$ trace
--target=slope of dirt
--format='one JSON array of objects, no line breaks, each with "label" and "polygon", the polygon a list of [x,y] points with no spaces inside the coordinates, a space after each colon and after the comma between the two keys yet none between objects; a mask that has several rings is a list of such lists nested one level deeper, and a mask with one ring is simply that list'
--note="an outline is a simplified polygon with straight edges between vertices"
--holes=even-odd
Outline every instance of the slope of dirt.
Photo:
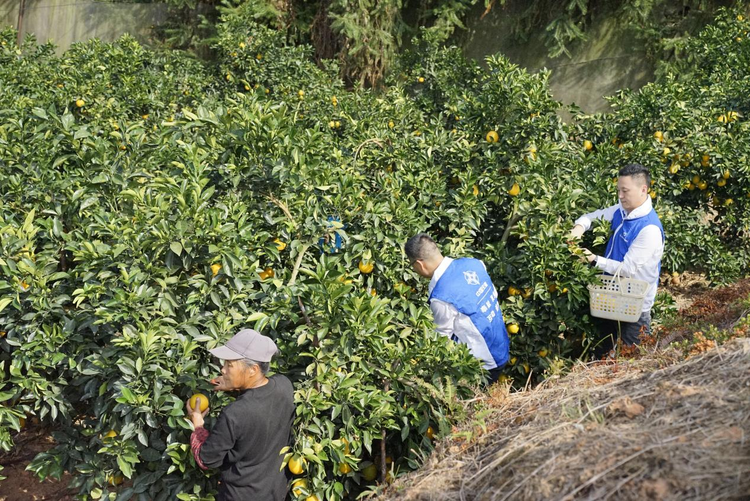
[{"label": "slope of dirt", "polygon": [[424,468],[398,481],[382,499],[417,500],[440,500],[571,499],[663,500],[750,499],[750,339],[737,339],[721,347],[676,364],[654,358],[580,368],[559,381],[525,392],[510,393],[505,387],[496,388],[491,395],[493,411],[482,427],[474,422],[440,445]]},{"label": "slope of dirt", "polygon": [[[610,362],[578,363],[566,377],[548,380],[532,390],[514,392],[507,386],[495,385],[469,421],[440,443],[422,469],[398,479],[378,500],[606,500],[750,500],[750,343],[747,316],[750,281],[744,280],[734,285],[697,294],[683,304],[677,317],[656,335],[690,343],[661,349],[655,336],[645,340],[641,349],[622,350],[625,357]],[[699,330],[713,327],[720,328],[726,344],[718,347]]]}]

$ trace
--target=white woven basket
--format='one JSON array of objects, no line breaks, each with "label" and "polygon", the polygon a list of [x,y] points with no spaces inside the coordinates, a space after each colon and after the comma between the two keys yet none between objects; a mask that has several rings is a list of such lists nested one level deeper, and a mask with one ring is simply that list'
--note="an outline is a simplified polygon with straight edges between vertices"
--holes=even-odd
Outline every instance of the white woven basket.
[{"label": "white woven basket", "polygon": [[649,288],[649,283],[645,281],[631,278],[620,277],[620,269],[613,275],[599,275],[602,284],[588,284],[590,295],[590,310],[592,316],[602,318],[626,322],[634,322],[638,320],[641,314],[644,298]]}]

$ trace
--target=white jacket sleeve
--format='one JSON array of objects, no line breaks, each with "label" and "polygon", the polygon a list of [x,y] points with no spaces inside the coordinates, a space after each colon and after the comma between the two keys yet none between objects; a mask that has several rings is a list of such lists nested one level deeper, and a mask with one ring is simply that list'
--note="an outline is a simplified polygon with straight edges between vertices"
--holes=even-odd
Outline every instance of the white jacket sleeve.
[{"label": "white jacket sleeve", "polygon": [[454,333],[454,323],[459,313],[457,309],[452,304],[434,299],[430,303],[430,308],[433,314],[437,332],[442,335],[451,338]]},{"label": "white jacket sleeve", "polygon": [[606,258],[602,256],[598,256],[596,262],[596,266],[603,271],[610,274],[614,274],[622,264],[621,275],[624,277],[634,277],[638,271],[648,265],[659,261],[663,253],[663,241],[661,232],[657,226],[650,225],[643,228],[633,242],[624,257],[622,262]]},{"label": "white jacket sleeve", "polygon": [[574,224],[582,226],[585,232],[589,230],[594,220],[599,219],[603,219],[607,221],[612,221],[614,215],[619,208],[619,204],[613,206],[586,214],[577,219]]}]

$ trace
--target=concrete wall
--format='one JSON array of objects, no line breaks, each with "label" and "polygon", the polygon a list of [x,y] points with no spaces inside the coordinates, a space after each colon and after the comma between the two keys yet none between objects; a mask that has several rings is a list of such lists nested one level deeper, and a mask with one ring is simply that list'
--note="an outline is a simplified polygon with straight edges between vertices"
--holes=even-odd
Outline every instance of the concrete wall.
[{"label": "concrete wall", "polygon": [[510,34],[512,19],[502,7],[497,7],[480,20],[481,15],[484,11],[484,2],[480,2],[469,15],[466,32],[460,35],[458,41],[467,56],[480,60],[493,53],[500,52],[519,65],[532,71],[537,71],[543,68],[551,70],[550,85],[554,98],[566,104],[575,104],[590,113],[610,110],[610,106],[602,97],[613,95],[620,89],[629,88],[636,89],[653,80],[653,66],[645,57],[645,50],[631,34],[613,19],[598,20],[587,29],[588,40],[575,46],[571,51],[572,59],[564,55],[554,59],[549,58],[540,32],[531,35],[528,41],[520,43],[514,40]]},{"label": "concrete wall", "polygon": [[[509,34],[512,21],[505,8],[496,7],[483,20],[484,2],[479,2],[468,16],[467,31],[459,35],[458,43],[462,45],[467,56],[480,60],[493,53],[500,52],[506,55],[514,62],[532,71],[548,68],[552,71],[550,83],[554,98],[567,104],[575,103],[587,112],[607,111],[610,105],[602,98],[624,88],[638,88],[653,78],[653,67],[645,58],[645,51],[630,34],[611,19],[598,21],[588,29],[588,41],[577,45],[573,50],[573,57],[549,58],[540,33],[532,35],[528,42],[518,43]],[[138,4],[97,2],[93,0],[27,0],[21,33],[33,33],[39,42],[54,41],[60,53],[75,42],[96,38],[111,42],[127,32],[142,41],[147,41],[150,27],[165,21],[167,12],[165,4]],[[0,0],[0,26],[17,25],[20,0]]]},{"label": "concrete wall", "polygon": [[[150,27],[162,23],[166,18],[167,11],[165,4],[134,4],[97,2],[93,0],[27,0],[20,34],[33,33],[39,42],[53,41],[58,47],[58,52],[63,52],[73,43],[94,38],[98,38],[105,41],[112,41],[127,33],[142,41],[148,40]],[[0,27],[10,26],[17,27],[19,6],[22,0],[0,0]]]}]

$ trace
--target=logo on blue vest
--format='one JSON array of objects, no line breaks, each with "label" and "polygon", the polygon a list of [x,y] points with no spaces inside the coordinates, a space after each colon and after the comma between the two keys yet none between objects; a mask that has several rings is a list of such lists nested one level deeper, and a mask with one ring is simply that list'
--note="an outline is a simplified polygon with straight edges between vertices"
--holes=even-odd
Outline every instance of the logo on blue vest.
[{"label": "logo on blue vest", "polygon": [[470,285],[479,285],[480,283],[478,275],[475,271],[464,271],[463,274],[467,284]]}]

